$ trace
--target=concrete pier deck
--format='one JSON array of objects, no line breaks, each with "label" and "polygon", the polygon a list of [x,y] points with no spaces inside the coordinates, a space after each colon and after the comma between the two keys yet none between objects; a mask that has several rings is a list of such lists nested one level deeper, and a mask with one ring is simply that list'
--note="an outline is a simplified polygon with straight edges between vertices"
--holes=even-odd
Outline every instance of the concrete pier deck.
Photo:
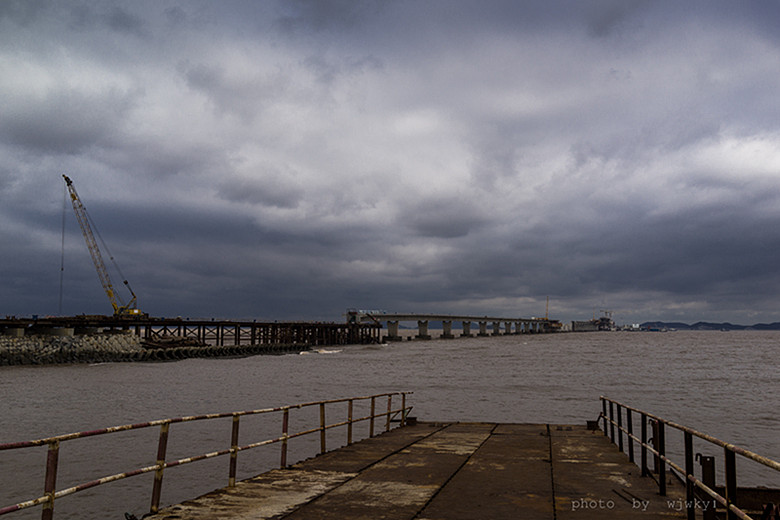
[{"label": "concrete pier deck", "polygon": [[591,431],[582,426],[567,426],[534,424],[456,423],[421,423],[394,430],[299,463],[285,469],[274,470],[184,503],[172,506],[146,518],[156,520],[256,519],[321,520],[387,519],[394,520],[605,519],[685,518],[683,486],[669,485],[667,497],[660,497],[655,482],[648,477],[640,478],[640,470],[599,431]]}]

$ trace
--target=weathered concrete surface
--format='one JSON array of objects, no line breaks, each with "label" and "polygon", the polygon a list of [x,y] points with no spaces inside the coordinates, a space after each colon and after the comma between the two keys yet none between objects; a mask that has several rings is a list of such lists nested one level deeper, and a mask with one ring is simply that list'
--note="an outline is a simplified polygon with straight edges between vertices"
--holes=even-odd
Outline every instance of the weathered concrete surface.
[{"label": "weathered concrete surface", "polygon": [[608,518],[632,519],[667,518],[685,518],[685,513],[680,511],[685,499],[684,487],[667,473],[667,497],[659,497],[656,482],[648,477],[642,478],[640,468],[628,462],[626,455],[621,453],[600,431],[589,431],[584,428],[550,426],[551,438],[552,468],[555,489],[557,520],[586,520]]},{"label": "weathered concrete surface", "polygon": [[455,424],[436,432],[376,463],[342,486],[304,506],[284,518],[292,520],[316,519],[320,520],[369,519],[402,520],[414,518],[459,469],[466,463],[471,455],[489,438],[493,425],[467,425]]},{"label": "weathered concrete surface", "polygon": [[163,520],[184,519],[193,520],[232,519],[238,520],[283,518],[289,513],[318,497],[323,496],[389,456],[442,429],[445,425],[422,424],[414,427],[401,428],[322,455],[294,465],[287,469],[274,470],[238,483],[234,488],[226,488],[209,493],[199,498],[166,508],[146,519]]},{"label": "weathered concrete surface", "polygon": [[553,518],[553,504],[549,457],[550,451],[546,425],[496,425],[488,439],[470,458],[462,468],[421,513],[420,520],[451,519],[456,520]]},{"label": "weathered concrete surface", "polygon": [[681,486],[669,486],[670,497],[659,497],[654,481],[639,476],[639,470],[598,431],[589,431],[583,426],[561,426],[481,423],[421,424],[396,430],[297,464],[287,469],[272,471],[240,483],[235,488],[219,490],[162,511],[148,519],[161,520],[239,519],[338,520],[406,520],[589,519],[616,518],[620,519],[683,518],[683,514],[668,504],[682,498]]}]

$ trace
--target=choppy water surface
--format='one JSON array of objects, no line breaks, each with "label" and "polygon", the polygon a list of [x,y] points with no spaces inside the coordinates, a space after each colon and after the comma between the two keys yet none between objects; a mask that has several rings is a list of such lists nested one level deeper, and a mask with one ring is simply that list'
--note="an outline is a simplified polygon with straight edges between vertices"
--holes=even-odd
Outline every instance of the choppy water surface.
[{"label": "choppy water surface", "polygon": [[[597,418],[600,409],[599,396],[603,394],[780,461],[780,393],[778,351],[780,332],[740,332],[592,333],[417,341],[378,346],[347,346],[338,353],[255,357],[240,359],[192,359],[167,363],[140,363],[0,368],[0,442],[9,442],[168,417],[259,408],[390,391],[412,391],[413,414],[421,420],[521,422],[573,424]],[[66,442],[62,445],[58,488],[153,463],[156,452],[156,429],[113,436]],[[55,518],[122,518],[123,511],[148,512],[152,475],[144,475],[58,500]],[[0,452],[0,507],[42,494],[45,448],[37,448],[27,454]],[[227,484],[227,457],[166,471],[162,502],[175,503]],[[168,457],[182,457],[229,447],[230,421],[209,425],[172,425]],[[278,464],[278,446],[239,455],[239,478],[246,478]],[[738,461],[740,484],[780,486],[780,476]],[[258,432],[268,437],[280,435],[279,416],[269,420],[242,423],[242,442]],[[315,439],[291,445],[293,460],[314,454]],[[11,514],[8,518],[38,518],[38,507],[28,511]],[[343,444],[343,433],[328,434],[330,446]],[[700,451],[721,457],[719,450],[701,446]]]}]

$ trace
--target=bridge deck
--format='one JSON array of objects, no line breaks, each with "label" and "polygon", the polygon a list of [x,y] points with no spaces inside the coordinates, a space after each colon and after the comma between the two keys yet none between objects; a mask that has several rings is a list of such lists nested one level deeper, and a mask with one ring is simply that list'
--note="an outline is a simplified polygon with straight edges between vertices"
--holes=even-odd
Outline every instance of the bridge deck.
[{"label": "bridge deck", "polygon": [[287,469],[274,470],[240,483],[235,487],[215,491],[197,499],[167,508],[147,519],[161,520],[240,519],[337,520],[370,519],[404,520],[465,519],[623,519],[684,518],[684,513],[677,510],[683,502],[681,487],[669,485],[669,497],[659,497],[654,481],[639,476],[639,469],[598,431],[589,431],[583,426],[477,423],[422,423],[395,430],[299,463]]}]

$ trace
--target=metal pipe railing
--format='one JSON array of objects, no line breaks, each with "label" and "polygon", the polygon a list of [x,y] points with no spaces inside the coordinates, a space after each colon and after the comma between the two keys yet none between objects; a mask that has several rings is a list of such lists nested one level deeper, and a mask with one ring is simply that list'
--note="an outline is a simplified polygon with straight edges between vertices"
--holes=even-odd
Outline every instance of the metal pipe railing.
[{"label": "metal pipe railing", "polygon": [[[598,419],[603,419],[604,435],[610,437],[612,442],[618,445],[622,452],[622,434],[627,435],[631,452],[628,456],[633,460],[633,448],[632,441],[637,441],[641,448],[641,461],[642,477],[651,475],[647,467],[647,452],[652,453],[656,461],[655,470],[658,475],[659,494],[666,495],[666,466],[685,476],[686,492],[686,507],[688,519],[694,520],[697,502],[695,495],[696,488],[713,499],[712,506],[716,502],[726,509],[728,519],[754,520],[748,514],[736,506],[737,483],[736,466],[736,454],[780,472],[780,463],[768,458],[726,442],[709,435],[608,398],[604,396],[599,396],[603,407]],[[714,489],[714,469],[708,469],[702,480],[696,478],[694,474],[694,464],[693,441],[694,436],[724,449],[725,496],[718,494]],[[681,431],[684,437],[684,468],[679,465],[666,456],[665,427]],[[632,432],[631,412],[641,415],[641,438],[637,438]],[[647,440],[647,425],[649,421],[653,429],[653,439]],[[627,429],[622,424],[622,409],[626,414]],[[709,459],[713,459],[696,454],[696,458]],[[619,438],[615,441],[615,430],[616,426]],[[612,407],[617,409],[617,420]]]},{"label": "metal pipe railing", "polygon": [[[104,484],[151,472],[155,473],[151,499],[150,514],[159,511],[164,470],[170,468],[225,455],[230,455],[228,486],[233,488],[236,484],[237,457],[239,452],[275,443],[281,443],[281,467],[287,467],[287,449],[289,439],[320,432],[320,453],[326,453],[326,431],[333,428],[347,426],[347,445],[353,444],[353,424],[370,420],[369,438],[375,435],[375,418],[385,417],[385,432],[390,430],[391,417],[401,414],[400,425],[404,427],[410,407],[406,407],[406,396],[413,392],[393,392],[365,396],[326,400],[279,407],[214,414],[178,417],[67,434],[28,441],[0,444],[0,451],[21,449],[39,446],[48,446],[43,496],[38,497],[0,508],[0,516],[16,511],[42,505],[42,520],[53,519],[55,501],[60,498]],[[56,483],[60,444],[70,440],[154,427],[160,426],[155,464],[100,478],[61,490],[56,490]],[[232,418],[230,448],[170,461],[165,459],[171,424],[226,418]],[[244,416],[265,414],[275,412],[282,412],[282,436],[239,446],[238,441],[240,417]],[[289,433],[289,422],[290,410],[319,406],[319,427],[293,433]],[[326,424],[325,406],[344,402],[348,403],[347,420]],[[353,418],[353,407],[354,401],[370,400],[371,410],[368,416]],[[387,410],[376,415],[376,401],[380,398],[387,398]],[[392,409],[392,399],[393,395],[401,395],[401,408]]]}]

